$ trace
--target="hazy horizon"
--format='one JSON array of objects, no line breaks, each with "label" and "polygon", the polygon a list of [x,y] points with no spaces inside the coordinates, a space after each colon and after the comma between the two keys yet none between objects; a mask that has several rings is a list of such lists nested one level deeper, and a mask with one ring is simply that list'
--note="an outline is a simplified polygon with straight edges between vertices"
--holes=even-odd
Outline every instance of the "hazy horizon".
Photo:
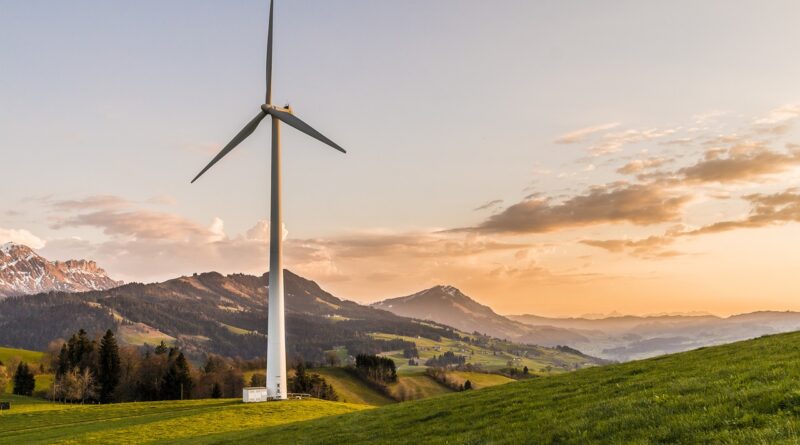
[{"label": "hazy horizon", "polygon": [[[800,234],[800,31],[795,24],[800,8],[796,2],[642,2],[542,3],[512,0],[490,5],[479,1],[387,2],[302,0],[276,3],[274,94],[278,103],[289,101],[302,117],[349,151],[343,156],[288,128],[284,133],[286,268],[315,281],[336,296],[366,303],[413,293],[436,284],[451,284],[501,314],[564,316],[598,313],[642,314],[702,311],[724,316],[760,310],[800,311],[800,282],[794,276],[800,255],[790,242]],[[50,259],[91,258],[118,280],[152,282],[205,271],[261,274],[267,270],[269,130],[265,125],[195,185],[188,182],[257,110],[262,97],[267,1],[82,2],[7,2],[0,18],[0,57],[11,62],[0,73],[0,168],[5,189],[0,198],[0,240],[25,243]]]}]

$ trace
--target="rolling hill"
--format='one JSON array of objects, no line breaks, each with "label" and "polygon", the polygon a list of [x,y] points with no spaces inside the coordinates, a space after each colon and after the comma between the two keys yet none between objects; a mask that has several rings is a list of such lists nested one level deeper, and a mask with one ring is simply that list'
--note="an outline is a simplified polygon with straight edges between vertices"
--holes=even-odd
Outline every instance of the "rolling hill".
[{"label": "rolling hill", "polygon": [[364,406],[311,400],[247,405],[231,400],[138,403],[100,406],[59,405],[28,398],[8,396],[15,407],[0,418],[4,429],[0,444],[35,443],[136,443],[147,440],[156,443],[219,444],[264,443],[323,444],[414,444],[623,443],[798,443],[800,430],[800,333],[788,333],[627,363],[594,368],[371,409]]},{"label": "rolling hill", "polygon": [[[79,293],[55,292],[0,299],[0,345],[33,350],[45,350],[52,340],[68,337],[82,328],[94,336],[110,328],[115,330],[122,343],[132,345],[157,344],[162,340],[179,347],[194,359],[201,360],[209,353],[248,359],[264,357],[266,344],[268,274],[259,277],[241,274],[223,275],[214,272],[181,277],[161,283],[144,284],[131,283],[108,290]],[[412,343],[411,339],[425,339],[436,342],[446,339],[457,340],[468,334],[440,324],[418,321],[376,308],[337,298],[311,281],[285,270],[287,353],[290,358],[300,357],[309,362],[324,363],[326,351],[341,350],[343,361],[359,353],[377,353],[401,350]],[[571,362],[570,351],[538,348],[543,356],[553,357],[550,364],[558,368],[560,362]],[[596,364],[602,361],[584,356],[585,361]],[[530,349],[521,345],[517,350]]]},{"label": "rolling hill", "polygon": [[584,343],[589,340],[578,331],[551,326],[531,326],[521,322],[512,320],[496,313],[489,307],[481,304],[469,297],[453,286],[438,285],[411,295],[384,300],[373,304],[373,307],[385,310],[401,316],[432,321],[453,327],[466,332],[478,332],[495,337],[523,343],[551,346],[562,345],[573,345],[577,343]]},{"label": "rolling hill", "polygon": [[[132,283],[108,290],[79,293],[55,292],[6,298],[0,301],[0,345],[43,351],[51,340],[68,336],[82,328],[94,335],[110,328],[114,329],[123,342],[129,344],[156,344],[163,339],[180,347],[192,356],[200,357],[210,352],[233,357],[254,358],[263,356],[266,342],[268,274],[260,277],[238,274],[225,276],[214,272],[181,277],[161,283],[146,284]],[[433,338],[455,335],[452,328],[423,324],[383,311],[338,298],[323,290],[314,282],[285,271],[288,356],[301,356],[307,360],[322,362],[325,351],[341,345],[349,350],[374,353],[403,347],[370,337],[365,333],[375,331]]]},{"label": "rolling hill", "polygon": [[236,443],[280,441],[299,444],[372,443],[416,444],[475,443],[509,444],[530,443],[796,443],[800,435],[800,333],[790,333],[616,365],[592,368],[555,376],[507,384],[470,392],[453,394],[361,412],[239,433],[229,437],[220,435],[209,443]]},{"label": "rolling hill", "polygon": [[508,318],[534,326],[547,325],[570,330],[579,330],[585,338],[572,344],[578,349],[595,356],[622,361],[645,358],[668,353],[680,352],[706,346],[728,343],[770,334],[800,330],[800,313],[793,312],[762,311],[724,317],[709,315],[686,315],[616,316],[604,318],[552,318],[533,315],[509,315]]}]

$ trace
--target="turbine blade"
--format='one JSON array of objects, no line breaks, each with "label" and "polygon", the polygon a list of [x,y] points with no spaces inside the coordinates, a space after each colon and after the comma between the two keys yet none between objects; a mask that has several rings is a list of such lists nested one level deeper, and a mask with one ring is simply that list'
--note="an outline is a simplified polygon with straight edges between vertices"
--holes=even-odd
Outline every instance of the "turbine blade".
[{"label": "turbine blade", "polygon": [[347,153],[344,149],[300,119],[289,112],[280,110],[273,108],[269,108],[268,111],[273,117],[302,132],[344,153]]},{"label": "turbine blade", "polygon": [[261,121],[266,117],[267,113],[262,111],[243,128],[211,161],[205,168],[204,167],[190,183],[193,183],[216,163],[225,156],[243,141],[253,133]]},{"label": "turbine blade", "polygon": [[271,92],[272,70],[272,58],[273,36],[273,14],[274,0],[270,0],[270,7],[269,16],[268,37],[267,54],[266,63],[266,104],[271,104],[272,90]]}]

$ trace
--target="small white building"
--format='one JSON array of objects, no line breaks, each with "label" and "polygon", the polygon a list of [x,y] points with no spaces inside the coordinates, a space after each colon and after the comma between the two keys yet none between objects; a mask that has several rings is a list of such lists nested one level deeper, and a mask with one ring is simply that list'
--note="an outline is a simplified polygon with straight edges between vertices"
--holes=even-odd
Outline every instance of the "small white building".
[{"label": "small white building", "polygon": [[268,393],[268,389],[265,387],[253,387],[249,388],[243,388],[243,403],[265,402],[271,399]]}]

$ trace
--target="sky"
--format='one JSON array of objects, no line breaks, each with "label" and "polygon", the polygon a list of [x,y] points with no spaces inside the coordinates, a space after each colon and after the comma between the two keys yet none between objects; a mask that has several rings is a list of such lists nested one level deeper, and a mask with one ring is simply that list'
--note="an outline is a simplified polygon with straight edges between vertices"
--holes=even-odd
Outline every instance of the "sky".
[{"label": "sky", "polygon": [[[288,128],[283,129],[285,265],[340,297],[365,302],[410,294],[437,284],[451,284],[500,313],[531,313],[553,316],[706,312],[725,315],[756,310],[800,310],[797,241],[800,231],[800,29],[796,25],[800,4],[790,1],[560,2],[444,0],[434,1],[286,0],[276,3],[273,98],[278,105],[290,103],[296,114],[348,150],[346,156]],[[28,244],[50,259],[93,258],[117,280],[153,282],[202,271],[265,273],[268,265],[269,125],[265,125],[193,185],[189,181],[258,111],[263,100],[267,1],[74,1],[0,0],[0,240]]]}]

